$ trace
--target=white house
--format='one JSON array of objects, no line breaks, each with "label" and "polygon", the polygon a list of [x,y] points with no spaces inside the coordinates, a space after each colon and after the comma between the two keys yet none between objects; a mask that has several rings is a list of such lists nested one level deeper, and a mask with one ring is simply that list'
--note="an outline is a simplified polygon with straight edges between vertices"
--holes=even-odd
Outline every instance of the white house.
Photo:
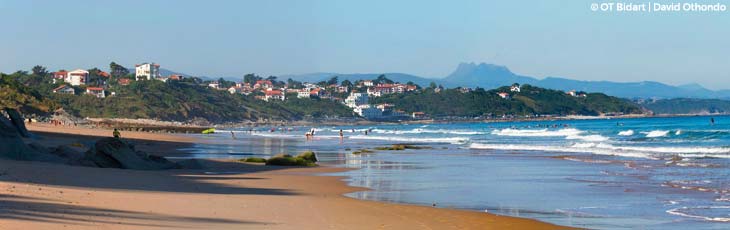
[{"label": "white house", "polygon": [[63,82],[69,83],[71,85],[75,86],[84,85],[87,83],[88,79],[89,72],[85,70],[79,69],[67,72],[66,77]]},{"label": "white house", "polygon": [[361,93],[357,93],[353,92],[345,99],[345,103],[348,107],[353,108],[355,108],[359,106],[366,105],[369,103],[368,96],[368,94]]},{"label": "white house", "polygon": [[369,80],[366,80],[362,82],[363,85],[369,87],[374,86],[374,85],[373,81]]},{"label": "white house", "polygon": [[297,98],[310,98],[311,96],[311,91],[307,89],[302,89],[297,91]]},{"label": "white house", "polygon": [[510,91],[513,92],[521,92],[521,86],[518,84],[514,84],[510,87]]},{"label": "white house", "polygon": [[264,99],[265,101],[278,100],[284,101],[285,99],[285,93],[279,90],[267,90],[266,92],[265,90],[265,95]]},{"label": "white house", "polygon": [[382,113],[383,111],[377,108],[374,108],[369,105],[362,105],[354,108],[353,111],[357,114],[367,119],[373,119],[382,117]]},{"label": "white house", "polygon": [[219,89],[220,85],[219,82],[215,81],[211,82],[208,85],[208,87],[215,89]]},{"label": "white house", "polygon": [[105,91],[103,88],[99,87],[87,87],[86,90],[85,94],[91,95],[96,97],[99,98],[105,98]]},{"label": "white house", "polygon": [[160,65],[159,64],[151,63],[144,63],[136,65],[135,66],[135,70],[136,70],[135,74],[136,78],[137,81],[144,80],[161,79],[161,78],[159,70]]},{"label": "white house", "polygon": [[53,93],[66,94],[71,94],[71,95],[75,94],[75,90],[74,88],[64,84],[52,90]]},{"label": "white house", "polygon": [[505,92],[502,92],[498,93],[499,96],[504,99],[508,99],[510,98],[510,94]]}]

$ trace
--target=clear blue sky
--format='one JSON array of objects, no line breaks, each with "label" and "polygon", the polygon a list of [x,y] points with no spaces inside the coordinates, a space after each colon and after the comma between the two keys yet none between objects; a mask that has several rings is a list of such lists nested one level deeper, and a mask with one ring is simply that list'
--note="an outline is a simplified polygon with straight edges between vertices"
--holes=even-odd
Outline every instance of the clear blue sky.
[{"label": "clear blue sky", "polygon": [[[267,75],[318,72],[364,73],[403,72],[428,77],[441,77],[447,75],[461,62],[484,62],[506,65],[516,73],[538,77],[561,76],[575,79],[623,81],[653,80],[673,84],[696,82],[713,89],[730,88],[730,12],[712,13],[608,13],[590,11],[590,1],[305,1],[56,1],[19,1],[0,0],[0,72],[11,72],[41,64],[52,70],[99,67],[108,68],[108,63],[114,61],[129,67],[136,63],[154,61],[169,69],[194,75],[219,76],[239,76],[252,72]],[[730,1],[719,1],[729,5]]]}]

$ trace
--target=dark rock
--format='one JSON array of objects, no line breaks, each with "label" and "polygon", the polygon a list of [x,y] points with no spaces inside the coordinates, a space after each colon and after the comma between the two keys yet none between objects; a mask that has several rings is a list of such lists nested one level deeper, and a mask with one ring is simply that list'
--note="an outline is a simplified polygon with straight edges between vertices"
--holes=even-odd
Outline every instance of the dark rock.
[{"label": "dark rock", "polygon": [[2,115],[0,115],[0,157],[18,160],[31,160],[36,154],[37,156],[37,151],[30,148],[24,143],[17,129],[9,119]]},{"label": "dark rock", "polygon": [[142,152],[135,151],[133,147],[124,141],[114,138],[105,138],[96,142],[93,148],[86,152],[84,159],[88,161],[93,162],[96,166],[106,168],[118,168],[144,170],[156,170],[178,168],[178,165],[161,157],[148,155]]},{"label": "dark rock", "polygon": [[32,136],[28,131],[26,127],[25,126],[25,120],[20,114],[17,110],[8,108],[4,109],[8,115],[9,116],[13,126],[15,127],[20,135],[27,138]]}]

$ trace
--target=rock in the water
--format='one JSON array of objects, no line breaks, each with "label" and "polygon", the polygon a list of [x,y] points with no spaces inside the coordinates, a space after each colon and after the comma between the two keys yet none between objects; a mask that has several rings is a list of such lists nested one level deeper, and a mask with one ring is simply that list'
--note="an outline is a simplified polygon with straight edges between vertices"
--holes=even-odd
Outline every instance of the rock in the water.
[{"label": "rock in the water", "polygon": [[86,154],[84,158],[86,160],[94,163],[97,167],[112,168],[134,169],[141,170],[155,170],[176,168],[179,166],[161,157],[152,156],[139,152],[135,151],[133,147],[124,141],[114,138],[105,138],[96,142],[96,144]]}]

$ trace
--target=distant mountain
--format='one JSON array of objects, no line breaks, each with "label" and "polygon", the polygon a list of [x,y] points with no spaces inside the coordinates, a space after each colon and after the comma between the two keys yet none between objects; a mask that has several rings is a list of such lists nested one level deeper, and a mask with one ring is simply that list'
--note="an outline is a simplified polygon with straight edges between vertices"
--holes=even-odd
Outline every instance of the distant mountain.
[{"label": "distant mountain", "polygon": [[[371,80],[377,78],[381,73],[352,74],[326,73],[309,73],[311,74],[287,75],[278,76],[278,80],[285,80],[290,78],[297,81],[306,82],[317,82],[329,79],[334,76],[337,76],[339,81],[348,80],[352,82],[359,80]],[[408,74],[400,73],[383,73],[386,77],[394,81],[405,83],[411,81],[419,85],[424,86],[428,86],[432,81],[438,84],[442,84],[445,82],[441,79],[436,79],[426,78]]]},{"label": "distant mountain", "polygon": [[483,63],[479,64],[471,63],[461,63],[454,72],[442,79],[450,85],[471,86],[478,86],[484,88],[490,89],[515,83],[528,84],[534,84],[537,80],[530,77],[517,75],[510,71],[507,67]]}]

